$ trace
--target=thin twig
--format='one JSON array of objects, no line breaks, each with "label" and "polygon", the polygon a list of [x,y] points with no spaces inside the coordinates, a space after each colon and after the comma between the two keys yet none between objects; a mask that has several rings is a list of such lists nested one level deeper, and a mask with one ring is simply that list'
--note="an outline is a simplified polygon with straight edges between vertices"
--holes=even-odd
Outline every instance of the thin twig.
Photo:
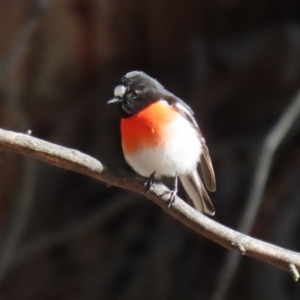
[{"label": "thin twig", "polygon": [[9,230],[6,238],[1,246],[0,257],[0,286],[2,281],[10,267],[15,255],[16,249],[18,245],[29,218],[33,202],[34,197],[34,190],[36,179],[36,171],[34,162],[26,158],[24,161],[24,174],[22,184],[21,182],[20,192],[17,197],[17,200],[13,209],[13,216]]},{"label": "thin twig", "polygon": [[19,100],[18,94],[18,90],[16,87],[15,77],[15,73],[17,69],[22,61],[23,57],[29,46],[33,36],[38,28],[41,19],[49,5],[49,0],[37,0],[32,14],[28,20],[21,29],[20,33],[19,33],[14,46],[8,58],[4,62],[0,69],[4,76],[7,82],[6,95],[6,99],[8,99],[10,103],[14,103]]},{"label": "thin twig", "polygon": [[[240,224],[238,227],[238,231],[248,234],[250,233],[254,223],[263,198],[263,195],[268,178],[275,153],[278,148],[297,118],[300,116],[300,91],[298,93],[283,113],[271,131],[267,136],[263,144],[261,152],[259,156],[251,190],[244,212],[242,216]],[[212,298],[214,300],[221,300],[225,299],[226,295],[235,276],[241,257],[238,253],[229,253],[222,269],[220,273],[219,278],[215,292]]]},{"label": "thin twig", "polygon": [[43,251],[49,248],[59,244],[65,244],[70,242],[70,240],[77,238],[82,235],[98,226],[102,225],[110,220],[120,213],[137,203],[138,203],[138,197],[127,197],[126,196],[124,200],[124,195],[122,195],[110,202],[106,207],[101,208],[85,217],[81,220],[76,220],[76,222],[56,232],[50,233],[43,233],[40,237],[36,238],[32,241],[28,242],[17,251],[13,264],[14,266]]},{"label": "thin twig", "polygon": [[[20,95],[19,86],[16,74],[23,60],[32,38],[38,27],[40,20],[48,5],[48,0],[38,0],[35,6],[34,12],[22,28],[18,36],[10,55],[6,60],[1,69],[6,80],[5,104],[13,111],[21,128],[27,128],[28,124],[27,118],[22,109],[22,105],[20,102]],[[5,240],[1,243],[0,258],[0,285],[13,260],[16,249],[29,218],[34,197],[33,198],[36,171],[34,162],[27,159],[24,160],[23,177],[23,181],[21,185],[20,191],[17,196],[15,208],[14,208],[12,221]]]},{"label": "thin twig", "polygon": [[144,186],[144,178],[130,172],[113,170],[105,166],[99,161],[81,152],[47,142],[22,133],[17,133],[0,129],[0,148],[4,151],[10,151],[30,156],[55,166],[77,172],[106,183],[106,184],[119,187],[139,193],[143,195],[157,204],[182,223],[193,230],[227,248],[232,250],[236,248],[233,243],[243,245],[246,250],[245,255],[261,260],[290,272],[289,264],[294,264],[297,269],[300,269],[300,254],[296,252],[284,249],[237,232],[218,223],[198,212],[178,197],[176,197],[175,201],[171,208],[167,210],[169,197],[168,195],[160,196],[169,190],[162,184],[158,184],[148,193]]}]

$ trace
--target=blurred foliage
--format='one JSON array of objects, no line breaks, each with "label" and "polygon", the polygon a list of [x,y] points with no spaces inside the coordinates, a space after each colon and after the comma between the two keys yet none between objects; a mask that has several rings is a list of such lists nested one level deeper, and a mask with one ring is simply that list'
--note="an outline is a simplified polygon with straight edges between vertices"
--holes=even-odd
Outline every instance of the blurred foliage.
[{"label": "blurred foliage", "polygon": [[[131,70],[143,70],[159,80],[170,90],[188,102],[194,109],[211,152],[217,176],[218,190],[212,196],[217,212],[215,219],[231,227],[236,227],[250,189],[256,160],[263,140],[300,87],[300,14],[298,1],[184,0],[121,0],[78,0],[42,1],[0,0],[0,127],[25,132],[30,128],[34,136],[85,152],[116,168],[126,168],[121,149],[118,110],[105,106],[121,76]],[[83,176],[54,168],[38,162],[34,165],[37,176],[32,176],[34,189],[30,195],[33,199],[29,220],[25,227],[11,265],[0,283],[0,298],[12,300],[69,299],[209,299],[216,287],[216,281],[227,251],[183,227],[150,202],[136,195],[101,184]],[[252,235],[295,250],[299,250],[299,183],[300,147],[299,122],[289,134],[276,156],[262,206]],[[299,299],[300,288],[292,282],[290,275],[251,259],[244,259],[228,296],[230,300],[241,299]],[[24,180],[28,176],[23,157],[1,152],[0,177],[0,230],[3,242],[16,212],[19,194],[24,194]],[[36,7],[43,2],[48,5],[41,12]],[[33,20],[37,22],[28,35],[28,29]],[[19,49],[20,58],[13,63]],[[22,42],[27,33],[28,42]]]}]

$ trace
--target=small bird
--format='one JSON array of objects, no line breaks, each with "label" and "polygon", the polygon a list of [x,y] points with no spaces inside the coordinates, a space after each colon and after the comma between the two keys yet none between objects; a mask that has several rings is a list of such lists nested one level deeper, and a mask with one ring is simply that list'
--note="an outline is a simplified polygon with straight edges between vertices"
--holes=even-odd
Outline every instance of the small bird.
[{"label": "small bird", "polygon": [[[147,178],[146,185],[150,190],[156,178],[164,177],[175,177],[174,188],[171,192],[169,206],[171,206],[177,193],[177,187],[178,177],[197,210],[211,216],[215,214],[215,210],[206,190],[216,191],[216,182],[213,168],[207,145],[195,120],[193,111],[185,102],[168,91],[155,79],[140,71],[131,71],[121,78],[120,84],[114,88],[114,98],[107,103],[117,103],[121,111],[121,131],[123,152],[127,162],[135,172]],[[200,177],[197,170],[198,163],[200,167]]]}]

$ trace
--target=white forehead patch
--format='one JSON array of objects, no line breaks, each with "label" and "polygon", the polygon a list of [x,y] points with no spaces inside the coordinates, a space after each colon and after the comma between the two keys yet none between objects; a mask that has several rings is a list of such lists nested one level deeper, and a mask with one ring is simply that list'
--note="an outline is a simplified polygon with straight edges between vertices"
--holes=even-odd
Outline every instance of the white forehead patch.
[{"label": "white forehead patch", "polygon": [[115,87],[114,92],[114,96],[117,97],[123,98],[123,97],[125,94],[127,90],[125,86],[123,85],[119,85]]}]

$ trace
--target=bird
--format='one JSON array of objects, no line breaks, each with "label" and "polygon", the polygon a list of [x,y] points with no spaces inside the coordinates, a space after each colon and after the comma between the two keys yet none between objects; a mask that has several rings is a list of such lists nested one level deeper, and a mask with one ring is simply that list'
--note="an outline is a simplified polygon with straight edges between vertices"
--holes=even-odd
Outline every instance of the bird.
[{"label": "bird", "polygon": [[173,203],[178,191],[178,176],[184,189],[197,211],[212,216],[216,213],[207,191],[215,192],[216,188],[216,180],[210,154],[204,138],[194,117],[194,113],[188,104],[170,92],[159,82],[142,71],[131,71],[124,75],[114,89],[114,98],[108,101],[107,104],[118,104],[121,114],[121,136],[123,153],[126,161],[136,173],[146,178],[145,184],[149,190],[161,177],[174,177],[174,189],[170,191],[169,208]]}]

